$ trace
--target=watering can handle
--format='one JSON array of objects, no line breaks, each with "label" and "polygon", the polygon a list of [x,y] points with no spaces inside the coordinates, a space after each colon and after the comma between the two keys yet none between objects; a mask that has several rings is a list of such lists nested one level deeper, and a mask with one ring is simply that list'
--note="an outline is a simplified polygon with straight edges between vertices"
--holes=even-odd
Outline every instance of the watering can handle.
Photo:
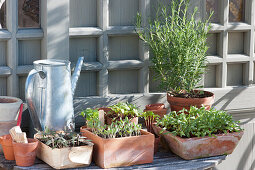
[{"label": "watering can handle", "polygon": [[43,71],[38,71],[34,69],[30,71],[28,76],[26,80],[25,89],[25,96],[28,107],[29,112],[35,128],[39,129],[37,130],[42,130],[41,124],[39,120],[38,116],[36,112],[32,97],[34,84],[34,78],[36,74],[40,74]]}]

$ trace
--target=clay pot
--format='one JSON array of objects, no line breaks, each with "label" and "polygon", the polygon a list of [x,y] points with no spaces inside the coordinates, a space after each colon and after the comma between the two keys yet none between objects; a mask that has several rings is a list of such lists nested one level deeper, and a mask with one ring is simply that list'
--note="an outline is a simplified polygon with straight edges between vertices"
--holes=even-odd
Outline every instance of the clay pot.
[{"label": "clay pot", "polygon": [[120,167],[124,166],[128,166],[140,164],[151,163],[153,162],[154,146],[154,142],[155,136],[148,132],[141,130],[142,135],[129,137],[117,138],[105,139],[98,136],[89,131],[90,130],[83,127],[80,128],[82,135],[86,137],[91,140],[94,144],[93,155],[93,159],[96,164],[97,165],[102,168]]},{"label": "clay pot", "polygon": [[6,160],[15,160],[13,148],[11,135],[3,135],[5,136],[1,136],[0,139],[0,143],[2,146],[2,147],[4,154]]},{"label": "clay pot", "polygon": [[155,114],[160,116],[160,118],[165,117],[163,116],[167,113],[167,109],[166,109],[164,104],[162,103],[157,103],[153,104],[150,104],[145,106],[144,112],[149,111],[151,111]]},{"label": "clay pot", "polygon": [[91,162],[92,158],[93,143],[89,142],[89,144],[84,146],[71,147],[67,147],[58,149],[58,148],[53,149],[50,147],[39,141],[37,156],[38,158],[42,160],[53,168],[58,169],[75,168],[89,166]]},{"label": "clay pot", "polygon": [[[237,145],[243,134],[243,132],[236,132],[224,134],[220,134],[214,135],[217,137],[207,137],[209,136],[203,137],[183,138],[176,136],[173,135],[167,131],[162,131],[164,132],[160,135],[167,141],[168,145],[172,152],[184,159],[189,160],[200,158],[207,157],[222,155],[227,154],[231,154]],[[159,135],[160,134],[159,132],[163,129],[153,124],[153,128],[155,132],[155,133]]]},{"label": "clay pot", "polygon": [[13,145],[15,159],[18,166],[26,167],[31,166],[34,164],[37,152],[38,143],[39,143],[37,139],[28,139],[28,143],[17,143],[13,141],[12,143]]},{"label": "clay pot", "polygon": [[[214,102],[214,99],[215,97],[213,93],[206,91],[203,92],[209,96],[210,97],[200,98],[187,98],[177,97],[171,96],[168,92],[167,95],[167,100],[170,105],[171,111],[175,111],[177,112],[183,109],[184,108],[188,110],[190,109],[190,106],[195,106],[199,108],[203,105],[205,106],[206,110],[209,110]],[[198,91],[197,89],[196,91]]]},{"label": "clay pot", "polygon": [[14,121],[17,115],[19,109],[22,102],[22,100],[18,98],[14,97],[4,96],[0,96],[0,108],[1,112],[0,117],[0,121],[6,121],[4,122],[10,121]]}]

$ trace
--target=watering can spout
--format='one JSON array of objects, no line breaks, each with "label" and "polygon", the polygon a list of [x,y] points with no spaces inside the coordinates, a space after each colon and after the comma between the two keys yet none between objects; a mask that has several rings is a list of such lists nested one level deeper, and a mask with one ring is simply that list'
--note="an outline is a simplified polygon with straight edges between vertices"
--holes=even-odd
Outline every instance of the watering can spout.
[{"label": "watering can spout", "polygon": [[80,72],[83,64],[83,61],[84,57],[79,57],[79,58],[76,65],[74,72],[72,75],[71,81],[72,95],[74,95],[75,91],[79,76],[80,76]]}]

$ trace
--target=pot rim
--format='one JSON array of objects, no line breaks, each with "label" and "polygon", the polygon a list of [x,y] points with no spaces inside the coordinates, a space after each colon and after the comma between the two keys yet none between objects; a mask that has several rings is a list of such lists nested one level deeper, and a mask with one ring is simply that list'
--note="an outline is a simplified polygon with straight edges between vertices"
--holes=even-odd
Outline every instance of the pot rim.
[{"label": "pot rim", "polygon": [[20,104],[24,102],[19,98],[10,96],[0,96],[0,99],[10,99],[15,100],[15,102],[5,103],[1,103],[0,101],[0,105],[16,105],[17,103],[21,103]]},{"label": "pot rim", "polygon": [[[95,136],[96,137],[101,139],[102,140],[106,141],[117,140],[121,140],[133,138],[139,138],[139,137],[151,135],[154,136],[153,134],[144,130],[140,130],[141,134],[142,135],[136,136],[123,137],[119,138],[108,138],[106,139],[99,136],[95,134],[90,131],[92,129],[88,128],[85,128],[87,127],[83,126],[79,129],[84,130],[85,130],[89,132]],[[84,133],[86,132],[81,132],[81,134]]]},{"label": "pot rim", "polygon": [[214,93],[209,91],[203,90],[193,90],[196,91],[202,91],[208,94],[210,94],[210,96],[209,97],[197,98],[187,98],[177,97],[170,95],[170,93],[171,92],[167,91],[167,97],[172,98],[176,98],[186,100],[201,100],[211,98],[215,98],[215,97]]},{"label": "pot rim", "polygon": [[36,139],[32,138],[28,138],[28,143],[18,143],[14,141],[12,141],[12,144],[19,147],[30,147],[34,145],[38,145],[39,141]]},{"label": "pot rim", "polygon": [[[183,138],[182,137],[173,135],[172,133],[166,130],[164,130],[163,133],[165,132],[169,132],[170,133],[164,135],[170,135],[176,138],[177,138],[177,140],[181,141],[196,140],[204,139],[209,138],[213,138],[222,136],[226,136],[234,134],[240,134],[242,136],[244,132],[243,130],[239,132],[233,132],[224,134],[226,133],[217,134],[213,134],[216,136],[212,136],[211,137],[209,136],[199,137]],[[157,127],[161,129],[163,128],[160,127],[155,125],[157,124],[155,123],[154,123],[151,125]]]}]

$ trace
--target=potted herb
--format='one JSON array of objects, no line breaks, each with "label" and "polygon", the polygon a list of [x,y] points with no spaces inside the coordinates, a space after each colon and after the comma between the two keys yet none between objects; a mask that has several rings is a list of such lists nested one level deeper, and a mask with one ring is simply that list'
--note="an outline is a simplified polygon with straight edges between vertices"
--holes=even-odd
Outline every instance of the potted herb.
[{"label": "potted herb", "polygon": [[73,168],[78,167],[89,166],[91,162],[92,158],[93,143],[92,143],[84,137],[74,132],[60,132],[52,131],[48,129],[45,130],[47,131],[43,132],[38,131],[38,133],[34,136],[39,140],[39,144],[37,156],[39,158],[48,164],[52,167],[56,169]]},{"label": "potted herb", "polygon": [[108,125],[104,125],[100,122],[98,118],[92,121],[99,123],[94,123],[94,127],[92,128],[81,127],[81,131],[82,135],[93,141],[94,144],[93,159],[98,166],[102,168],[107,168],[136,165],[139,164],[152,163],[153,159],[154,147],[154,135],[141,129],[141,125],[137,125],[129,121],[128,116],[124,119],[117,120]]},{"label": "potted herb", "polygon": [[[228,114],[224,111],[218,110],[208,110],[204,107],[198,108],[192,106],[189,110],[184,109],[179,112],[171,112],[170,114],[166,115],[162,119],[157,121],[157,123],[153,124],[153,128],[156,134],[160,135],[160,133],[167,142],[169,147],[174,153],[187,160],[205,157],[227,154],[231,154],[241,138],[243,134],[243,132],[237,122],[233,121],[232,116]],[[186,111],[189,114],[185,114]]]},{"label": "potted herb", "polygon": [[140,114],[140,110],[139,109],[136,105],[129,103],[120,102],[116,104],[109,107],[112,111],[109,111],[106,115],[106,121],[109,126],[112,122],[113,121],[123,119],[126,117],[133,123],[138,124],[138,118]]},{"label": "potted herb", "polygon": [[141,39],[148,44],[154,56],[151,60],[153,64],[153,68],[156,74],[154,78],[158,81],[161,81],[159,87],[163,90],[167,91],[167,99],[170,105],[172,111],[178,111],[184,108],[189,109],[190,106],[195,106],[200,107],[203,105],[209,110],[214,101],[214,94],[210,92],[194,89],[201,87],[197,84],[202,80],[202,76],[205,72],[206,68],[206,53],[208,48],[206,42],[209,29],[210,31],[209,19],[202,21],[203,20],[196,21],[195,16],[197,13],[197,8],[195,8],[193,13],[189,14],[188,10],[189,4],[189,0],[173,0],[168,8],[162,4],[154,20],[149,22],[148,27],[142,28],[141,24],[141,17],[138,13],[136,27],[137,25],[137,32],[140,38]]}]

